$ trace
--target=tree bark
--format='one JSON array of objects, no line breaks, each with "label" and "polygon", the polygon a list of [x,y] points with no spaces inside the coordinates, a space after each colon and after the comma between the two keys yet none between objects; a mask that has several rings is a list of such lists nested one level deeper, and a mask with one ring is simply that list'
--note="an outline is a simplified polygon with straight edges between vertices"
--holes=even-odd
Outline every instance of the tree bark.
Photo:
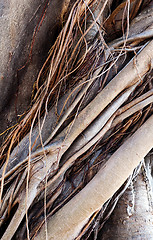
[{"label": "tree bark", "polygon": [[152,227],[153,217],[152,213],[153,211],[152,200],[150,196],[151,193],[149,188],[150,186],[148,180],[145,175],[144,168],[138,175],[131,183],[129,187],[125,192],[122,197],[119,201],[113,213],[108,221],[104,226],[102,230],[99,234],[98,239],[126,239],[124,240],[135,239],[139,240],[142,239],[153,239],[153,234]]},{"label": "tree bark", "polygon": [[[105,0],[70,1],[46,0],[39,2],[11,0],[0,3],[1,34],[0,105],[1,144],[0,153],[0,236],[2,240],[17,239],[112,239],[148,239],[153,236],[152,226],[152,175],[151,150],[153,146],[152,114],[153,90],[153,2],[149,0],[133,0],[121,1]],[[146,155],[145,163],[138,175],[138,166]],[[111,214],[116,204],[117,205],[112,215]]]}]

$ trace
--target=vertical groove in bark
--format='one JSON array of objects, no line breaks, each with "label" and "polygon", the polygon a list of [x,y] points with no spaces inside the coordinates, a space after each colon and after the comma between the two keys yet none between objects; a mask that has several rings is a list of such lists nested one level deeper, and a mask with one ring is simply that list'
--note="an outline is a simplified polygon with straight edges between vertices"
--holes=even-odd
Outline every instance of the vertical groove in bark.
[{"label": "vertical groove in bark", "polygon": [[108,240],[112,239],[117,240],[127,240],[134,239],[139,240],[146,239],[150,240],[153,239],[153,207],[151,210],[150,206],[146,184],[142,170],[141,171],[134,181],[132,182],[130,186],[125,192],[119,201],[116,207],[109,220],[105,224],[98,236],[98,239]]}]

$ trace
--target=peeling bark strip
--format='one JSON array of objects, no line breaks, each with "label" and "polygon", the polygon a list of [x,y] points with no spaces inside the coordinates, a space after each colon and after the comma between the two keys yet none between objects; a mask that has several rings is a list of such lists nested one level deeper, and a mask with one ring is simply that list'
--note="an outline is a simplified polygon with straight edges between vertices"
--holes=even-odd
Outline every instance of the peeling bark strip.
[{"label": "peeling bark strip", "polygon": [[[48,239],[65,240],[71,240],[76,237],[92,215],[95,212],[100,209],[105,202],[118,190],[128,177],[138,165],[141,161],[151,149],[153,145],[153,116],[151,116],[143,126],[130,138],[114,153],[102,169],[98,173],[90,183],[68,203],[52,217],[48,221]],[[45,231],[43,227],[40,232],[35,239],[40,240],[45,240]],[[147,143],[144,145],[143,143]]]}]

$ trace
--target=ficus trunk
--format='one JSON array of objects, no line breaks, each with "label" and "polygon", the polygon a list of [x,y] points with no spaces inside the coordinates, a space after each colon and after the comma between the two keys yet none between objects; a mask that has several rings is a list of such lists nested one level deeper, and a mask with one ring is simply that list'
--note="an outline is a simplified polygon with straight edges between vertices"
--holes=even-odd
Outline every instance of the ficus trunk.
[{"label": "ficus trunk", "polygon": [[144,0],[119,1],[107,0],[64,0],[24,1],[13,0],[0,3],[1,24],[1,44],[0,115],[1,134],[0,165],[0,206],[0,236],[2,240],[17,239],[107,239],[153,239],[152,220],[152,163],[153,131],[152,127],[153,119],[152,111],[153,93],[153,2]]}]

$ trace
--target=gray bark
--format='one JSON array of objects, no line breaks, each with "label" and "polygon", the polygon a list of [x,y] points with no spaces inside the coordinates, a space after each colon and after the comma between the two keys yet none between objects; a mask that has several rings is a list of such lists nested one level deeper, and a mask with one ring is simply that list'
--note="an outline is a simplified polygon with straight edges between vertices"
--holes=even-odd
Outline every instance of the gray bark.
[{"label": "gray bark", "polygon": [[152,211],[153,213],[153,204],[152,200],[153,200],[151,196],[153,192],[149,191],[151,186],[143,166],[141,171],[138,176],[134,179],[119,201],[115,209],[110,218],[106,223],[101,231],[98,236],[98,239],[109,240],[109,239],[120,240],[118,239],[125,240],[130,240],[134,239],[138,240],[145,239],[153,239],[153,230],[152,226],[153,218]]},{"label": "gray bark", "polygon": [[62,15],[66,9],[65,8],[65,3],[70,2],[65,0],[55,0],[51,1],[45,0],[40,0],[36,1],[26,0],[22,1],[18,0],[1,0],[0,11],[0,51],[1,53],[0,60],[1,58],[0,71],[0,133],[1,133],[8,128],[13,126],[18,120],[20,115],[27,111],[31,102],[31,95],[38,73],[47,57],[48,53],[56,38],[62,25]]},{"label": "gray bark", "polygon": [[[127,38],[127,46],[124,46],[125,38],[121,37],[111,42],[111,34],[113,23],[106,24],[110,12],[111,4],[115,2],[110,0],[106,6],[105,11],[93,25],[86,36],[86,40],[91,48],[93,43],[93,52],[91,51],[86,62],[88,68],[92,68],[92,54],[97,55],[99,68],[90,72],[88,80],[93,77],[97,80],[87,87],[87,83],[76,89],[77,85],[83,83],[84,78],[80,77],[77,83],[67,91],[64,95],[60,96],[57,106],[53,104],[46,118],[40,135],[39,121],[34,127],[30,138],[30,132],[21,140],[11,153],[5,173],[5,178],[11,181],[8,189],[4,188],[4,199],[2,203],[4,218],[9,226],[4,235],[4,239],[8,240],[16,230],[15,239],[23,239],[26,235],[25,207],[26,189],[26,178],[30,139],[33,146],[32,153],[32,163],[30,167],[29,196],[28,202],[30,231],[33,227],[31,222],[37,214],[38,227],[44,219],[44,186],[45,178],[49,176],[47,192],[47,199],[49,206],[47,210],[53,214],[48,220],[48,225],[52,225],[51,219],[60,216],[60,212],[67,207],[65,199],[71,204],[76,198],[70,199],[77,190],[88,189],[91,196],[90,200],[97,204],[95,197],[99,193],[97,190],[92,200],[93,194],[90,187],[90,181],[98,171],[103,161],[107,161],[112,153],[133,133],[129,131],[135,132],[143,122],[151,115],[152,111],[148,110],[148,117],[146,109],[152,109],[152,89],[151,70],[153,66],[152,61],[152,42],[148,44],[149,40],[153,37],[153,20],[152,16],[153,10],[153,2],[145,9],[132,20]],[[5,134],[0,135],[0,143],[8,133],[7,129],[20,121],[18,116],[27,111],[31,103],[31,97],[38,74],[47,56],[49,51],[65,22],[64,14],[68,15],[70,7],[69,0],[56,0],[30,1],[9,0],[0,2],[0,29],[1,33],[0,40],[1,61],[0,70],[0,133],[6,130]],[[131,184],[119,202],[113,214],[100,233],[96,233],[100,239],[127,239],[149,239],[153,238],[152,225],[152,195],[148,189],[153,187],[151,157],[146,159],[144,169]],[[83,220],[76,225],[77,233],[69,234],[69,240],[83,232],[92,213],[98,212],[108,197],[102,202],[103,191],[99,199],[98,207],[86,206],[88,199],[85,194],[83,198],[84,206],[83,210],[81,204],[76,216],[80,217],[79,209],[88,213],[88,217],[84,220],[85,213],[81,215]],[[100,73],[108,67],[107,60],[114,62],[122,45],[126,48],[127,56],[122,55],[106,75],[99,77]],[[87,22],[87,26],[93,23],[105,1],[96,1],[93,8],[87,9],[94,12],[95,16],[91,15]],[[7,216],[9,203],[12,208],[18,206],[17,212],[12,214],[13,220],[10,224]],[[116,18],[117,30],[117,37],[123,25],[119,13]],[[129,110],[126,101],[132,98],[130,94],[136,94],[135,89],[139,90],[140,98],[135,95]],[[76,77],[75,72],[72,81],[80,75],[89,75],[84,64]],[[117,142],[115,150],[111,136],[114,133],[114,140],[119,134],[124,136]],[[128,64],[131,58],[129,46],[137,51],[137,56]],[[72,224],[71,232],[73,232],[73,222],[69,217],[69,206],[65,219]],[[72,45],[73,50],[82,34],[79,33]],[[134,161],[133,155],[129,160],[133,159],[129,168],[125,163],[128,178],[130,173],[128,171]],[[134,124],[134,117],[142,114],[142,119]],[[53,231],[61,228],[60,218]],[[139,44],[145,46],[141,48],[142,52],[138,53],[137,48]],[[3,172],[5,165],[0,170],[1,182],[3,179]],[[81,58],[85,51],[85,42],[79,57]],[[145,154],[149,151],[153,143],[149,142]],[[64,109],[59,119],[56,114],[56,109],[59,113]],[[130,117],[132,124],[125,129]],[[76,113],[76,118],[71,128],[72,119]],[[66,116],[62,123],[57,125],[64,115]],[[95,148],[94,154],[90,154],[90,148]],[[106,179],[102,179],[99,190],[103,185]],[[105,33],[109,48],[104,42]],[[144,182],[144,172],[149,183]],[[104,78],[107,78],[102,87],[100,85]],[[143,151],[147,145],[140,149],[141,142],[140,140],[139,149]],[[96,225],[96,216],[91,224]],[[144,1],[142,5],[149,4],[150,1]],[[15,183],[19,175],[21,182]],[[113,175],[113,170],[111,170],[108,179]],[[42,239],[44,239],[45,233],[41,231]],[[131,9],[134,3],[142,1],[132,1]],[[73,105],[75,98],[79,98],[77,102]],[[65,234],[65,226],[62,235],[67,238]],[[41,144],[41,140],[45,145],[44,150]],[[82,234],[82,239],[86,239],[86,235]],[[95,160],[102,156],[102,161]],[[60,210],[54,215],[58,206]],[[14,194],[10,198],[9,191]],[[71,214],[72,219],[75,219],[75,215]],[[103,150],[108,153],[103,156]],[[63,58],[67,63],[67,57]],[[142,85],[142,91],[138,88]],[[38,212],[39,203],[41,207]],[[52,235],[50,228],[48,232]],[[44,123],[42,118],[40,123]],[[104,145],[108,140],[108,145]],[[103,20],[105,29],[103,29]],[[118,176],[122,175],[118,172]],[[120,184],[115,191],[119,188]]]}]

